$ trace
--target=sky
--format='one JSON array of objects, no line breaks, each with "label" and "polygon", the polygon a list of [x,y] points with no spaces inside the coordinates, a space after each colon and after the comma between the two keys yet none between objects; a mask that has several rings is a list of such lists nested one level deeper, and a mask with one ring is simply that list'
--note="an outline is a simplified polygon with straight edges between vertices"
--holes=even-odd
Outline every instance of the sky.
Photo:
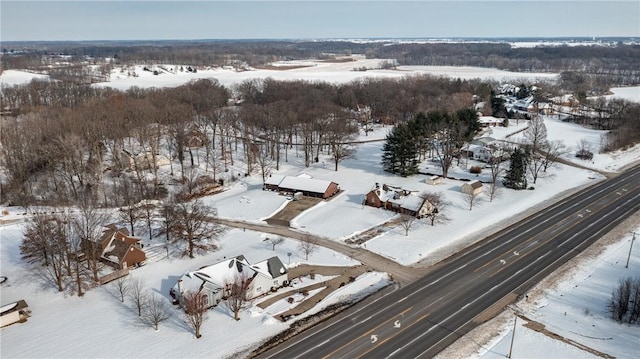
[{"label": "sky", "polygon": [[1,0],[0,5],[0,41],[162,40],[221,39],[313,39],[336,38],[393,38],[476,37],[640,37],[640,1],[521,1],[517,0],[505,1],[233,1],[57,1]]}]

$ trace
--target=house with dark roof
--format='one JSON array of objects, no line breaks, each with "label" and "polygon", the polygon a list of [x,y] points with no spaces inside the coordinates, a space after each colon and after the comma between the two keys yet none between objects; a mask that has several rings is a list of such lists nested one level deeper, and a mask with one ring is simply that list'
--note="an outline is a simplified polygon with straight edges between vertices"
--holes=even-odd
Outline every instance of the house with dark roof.
[{"label": "house with dark roof", "polygon": [[195,271],[188,272],[181,277],[169,292],[175,304],[179,304],[184,308],[184,296],[190,292],[202,293],[204,299],[209,307],[215,306],[228,294],[229,286],[233,285],[235,278],[239,275],[245,276],[249,282],[248,286],[247,299],[255,298],[288,285],[288,270],[279,258],[275,256],[252,265],[241,255],[209,266],[203,267]]},{"label": "house with dark roof", "polygon": [[406,190],[399,187],[383,184],[381,188],[377,182],[375,186],[365,197],[364,204],[378,208],[382,208],[404,214],[408,214],[418,218],[422,218],[431,213],[437,212],[437,208],[427,200],[418,195],[415,191]]},{"label": "house with dark roof", "polygon": [[119,228],[113,224],[106,226],[102,236],[95,242],[88,242],[91,240],[84,240],[83,247],[86,253],[93,250],[95,255],[99,257],[101,261],[117,269],[129,268],[138,266],[144,264],[146,260],[146,255],[141,246],[140,239],[129,236],[129,231],[125,228]]},{"label": "house with dark roof", "polygon": [[299,176],[292,176],[272,175],[265,180],[264,187],[265,190],[269,190],[294,194],[300,192],[305,196],[327,199],[338,193],[341,189],[337,183],[331,181],[316,179],[304,174]]}]

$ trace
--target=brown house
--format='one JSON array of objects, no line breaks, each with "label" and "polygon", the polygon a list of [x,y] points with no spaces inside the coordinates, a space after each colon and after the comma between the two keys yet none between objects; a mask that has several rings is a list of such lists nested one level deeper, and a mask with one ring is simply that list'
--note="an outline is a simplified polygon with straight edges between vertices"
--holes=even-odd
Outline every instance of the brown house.
[{"label": "brown house", "polygon": [[146,260],[146,253],[141,249],[140,239],[129,236],[129,231],[125,228],[118,228],[113,224],[107,226],[97,243],[84,243],[85,252],[93,249],[103,262],[117,269],[128,268],[144,264]]},{"label": "brown house", "polygon": [[303,176],[293,177],[295,176],[289,176],[273,175],[265,180],[264,189],[268,190],[291,193],[293,194],[299,192],[306,196],[326,199],[336,194],[341,190],[337,183],[329,181],[316,179]]},{"label": "brown house", "polygon": [[382,208],[404,214],[408,214],[418,218],[422,218],[431,213],[437,212],[437,208],[428,201],[411,191],[406,190],[399,187],[392,186],[384,184],[381,188],[377,183],[373,190],[368,193],[365,198],[365,204],[373,207]]}]

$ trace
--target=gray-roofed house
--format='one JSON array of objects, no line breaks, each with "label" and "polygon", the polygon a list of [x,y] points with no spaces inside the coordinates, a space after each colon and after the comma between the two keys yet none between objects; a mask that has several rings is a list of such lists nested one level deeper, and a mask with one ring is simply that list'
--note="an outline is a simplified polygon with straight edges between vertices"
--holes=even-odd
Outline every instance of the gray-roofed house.
[{"label": "gray-roofed house", "polygon": [[265,180],[264,189],[269,190],[291,193],[291,194],[299,192],[303,193],[304,196],[314,197],[326,199],[336,194],[341,190],[337,183],[330,181],[311,178],[305,175],[297,176],[290,176],[272,175]]}]

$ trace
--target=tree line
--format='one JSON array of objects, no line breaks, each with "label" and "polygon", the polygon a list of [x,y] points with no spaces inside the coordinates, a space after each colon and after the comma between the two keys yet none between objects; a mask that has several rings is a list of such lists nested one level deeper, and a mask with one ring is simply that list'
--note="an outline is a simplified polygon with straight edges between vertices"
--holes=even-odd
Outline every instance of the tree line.
[{"label": "tree line", "polygon": [[[304,157],[305,166],[318,161],[321,153],[330,155],[337,171],[339,162],[353,153],[353,135],[362,130],[367,134],[374,122],[395,123],[409,118],[415,113],[431,109],[452,110],[473,105],[472,94],[489,97],[491,85],[476,80],[468,81],[421,76],[399,80],[367,79],[339,85],[321,82],[261,80],[249,80],[228,89],[214,80],[199,80],[175,88],[114,90],[62,82],[34,81],[26,85],[2,88],[1,99],[18,117],[2,117],[0,160],[8,181],[2,183],[1,200],[23,205],[32,204],[68,203],[89,196],[94,202],[106,206],[121,206],[147,198],[160,198],[166,195],[171,179],[161,178],[156,165],[161,158],[168,158],[171,174],[183,188],[183,195],[192,198],[204,184],[215,182],[241,158],[246,168],[243,174],[260,173],[264,178],[293,152]],[[228,105],[231,98],[242,99],[241,106]],[[370,110],[355,115],[357,107]]]},{"label": "tree line", "polygon": [[418,43],[372,42],[368,43],[344,41],[293,41],[211,40],[207,41],[135,41],[34,43],[19,43],[5,44],[0,61],[0,69],[38,69],[47,65],[46,58],[56,55],[65,55],[65,60],[75,64],[85,63],[87,58],[96,59],[112,58],[114,64],[182,64],[196,66],[230,65],[241,63],[257,67],[281,60],[316,58],[320,59],[333,57],[337,54],[365,54],[369,58],[393,59],[400,65],[469,66],[475,66],[522,72],[564,72],[589,77],[598,87],[636,85],[640,83],[640,69],[636,59],[640,57],[640,46],[611,42],[607,45],[577,46],[563,46],[512,47],[506,42]]}]

